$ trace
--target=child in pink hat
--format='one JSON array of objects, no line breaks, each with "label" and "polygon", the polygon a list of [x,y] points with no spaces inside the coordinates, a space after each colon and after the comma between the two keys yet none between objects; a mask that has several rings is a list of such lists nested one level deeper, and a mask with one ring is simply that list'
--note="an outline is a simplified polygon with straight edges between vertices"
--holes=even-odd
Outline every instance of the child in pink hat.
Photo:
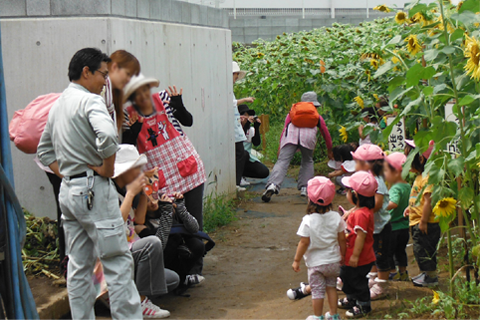
[{"label": "child in pink hat", "polygon": [[408,156],[412,152],[416,152],[412,162],[410,171],[418,175],[413,184],[410,195],[409,206],[405,211],[404,215],[409,217],[409,225],[411,228],[413,243],[413,249],[416,261],[420,269],[421,273],[412,279],[414,286],[427,287],[438,285],[436,250],[441,235],[441,231],[438,223],[435,219],[432,209],[431,200],[431,196],[434,186],[428,183],[429,177],[422,175],[427,161],[431,155],[435,145],[433,141],[430,141],[427,150],[421,153],[412,140],[406,140],[407,146],[404,154]]},{"label": "child in pink hat", "polygon": [[345,298],[338,300],[338,308],[347,309],[346,317],[351,318],[356,318],[364,316],[371,311],[371,302],[367,276],[376,260],[373,244],[374,219],[373,210],[375,206],[375,196],[378,186],[377,181],[371,173],[364,171],[358,171],[351,176],[342,178],[342,182],[347,188],[347,198],[349,202],[355,206],[348,216],[346,232],[347,245],[345,257],[345,265],[341,267],[340,276],[343,283],[343,290],[346,295]]},{"label": "child in pink hat", "polygon": [[384,179],[384,161],[385,155],[383,151],[379,146],[371,144],[367,144],[359,147],[352,155],[356,162],[356,169],[368,171],[372,173],[376,180],[378,185],[378,189],[375,195],[374,220],[374,249],[376,256],[376,263],[369,275],[370,281],[369,281],[371,300],[377,300],[387,297],[387,288],[391,267],[388,260],[388,255],[390,251],[391,225],[390,221],[391,217],[387,209],[389,202],[389,192]]},{"label": "child in pink hat", "polygon": [[[346,250],[345,224],[338,212],[332,211],[332,204],[335,194],[335,186],[327,177],[315,177],[308,182],[307,188],[308,200],[307,213],[304,217],[297,233],[301,237],[292,266],[295,272],[300,272],[300,261],[303,255],[308,271],[309,285],[302,283],[300,288],[287,290],[287,295],[292,299],[300,299],[311,293],[314,315],[307,319],[340,319],[337,310],[337,301],[336,280],[340,273],[341,262],[344,258]],[[330,312],[323,316],[323,308],[325,293],[328,297]]]},{"label": "child in pink hat", "polygon": [[404,217],[403,213],[408,206],[411,187],[402,177],[402,173],[403,165],[406,161],[406,157],[403,153],[395,152],[385,157],[384,170],[385,180],[392,186],[389,190],[389,203],[387,209],[391,216],[391,220],[392,230],[390,238],[390,250],[388,254],[388,260],[391,269],[389,279],[395,281],[409,281],[409,276],[406,268],[408,264],[406,249],[410,236],[409,231],[409,223],[408,218]]}]

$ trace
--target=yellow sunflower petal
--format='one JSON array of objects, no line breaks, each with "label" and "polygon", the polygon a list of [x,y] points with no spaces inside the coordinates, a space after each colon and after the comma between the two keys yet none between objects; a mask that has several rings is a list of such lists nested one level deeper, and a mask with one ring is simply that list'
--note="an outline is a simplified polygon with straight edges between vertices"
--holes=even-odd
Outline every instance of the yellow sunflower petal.
[{"label": "yellow sunflower petal", "polygon": [[402,11],[398,11],[395,17],[395,19],[396,23],[401,24],[403,24],[407,22],[407,15],[406,13]]},{"label": "yellow sunflower petal", "polygon": [[442,199],[438,201],[433,210],[433,213],[438,217],[448,217],[454,214],[455,213],[457,201],[453,198],[449,197]]},{"label": "yellow sunflower petal", "polygon": [[479,81],[480,79],[480,42],[474,37],[470,37],[466,35],[465,47],[464,56],[468,59],[466,64],[464,68],[466,70],[466,74],[471,76],[472,79]]}]

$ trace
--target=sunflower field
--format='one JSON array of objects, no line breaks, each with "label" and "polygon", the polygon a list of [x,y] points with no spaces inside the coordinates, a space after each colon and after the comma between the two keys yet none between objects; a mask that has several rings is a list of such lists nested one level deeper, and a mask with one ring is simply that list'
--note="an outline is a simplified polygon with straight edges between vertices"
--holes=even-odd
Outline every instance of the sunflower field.
[{"label": "sunflower field", "polygon": [[[354,26],[335,24],[331,27],[278,36],[273,42],[258,40],[250,46],[235,44],[233,58],[248,72],[245,80],[237,85],[235,91],[237,97],[252,96],[256,98],[253,108],[259,113],[270,114],[271,123],[282,122],[292,104],[298,101],[303,92],[313,90],[317,92],[323,105],[319,113],[324,117],[336,143],[356,140],[361,109],[375,104],[382,95],[390,100],[384,110],[396,116],[395,121],[382,132],[372,133],[373,141],[385,144],[394,125],[401,119],[405,118],[407,137],[415,140],[418,153],[426,150],[430,140],[436,141],[434,150],[426,165],[424,175],[429,175],[429,183],[433,184],[432,207],[447,240],[450,260],[449,270],[452,282],[459,262],[452,259],[451,232],[464,234],[466,253],[462,265],[474,269],[477,280],[480,251],[480,182],[480,0],[468,0],[455,4],[442,0],[430,3],[413,2],[402,11],[382,5],[374,9],[386,12],[392,12],[396,15]],[[415,153],[410,153],[403,173],[407,175]],[[445,105],[450,105],[452,110],[447,113]]]}]

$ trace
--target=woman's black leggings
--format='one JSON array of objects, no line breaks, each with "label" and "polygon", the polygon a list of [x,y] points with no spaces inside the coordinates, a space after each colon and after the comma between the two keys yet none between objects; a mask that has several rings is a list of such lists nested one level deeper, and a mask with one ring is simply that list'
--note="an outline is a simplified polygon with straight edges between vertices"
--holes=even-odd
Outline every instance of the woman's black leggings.
[{"label": "woman's black leggings", "polygon": [[249,160],[247,160],[245,166],[243,174],[244,177],[253,178],[263,179],[268,177],[270,173],[268,168],[262,163],[258,161],[253,162]]}]

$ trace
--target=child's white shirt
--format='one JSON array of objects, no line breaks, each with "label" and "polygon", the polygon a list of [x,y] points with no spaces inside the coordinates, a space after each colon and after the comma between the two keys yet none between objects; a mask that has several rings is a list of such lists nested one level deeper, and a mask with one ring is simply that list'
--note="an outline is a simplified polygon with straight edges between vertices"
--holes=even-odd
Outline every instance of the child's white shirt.
[{"label": "child's white shirt", "polygon": [[301,224],[297,232],[297,235],[310,238],[310,244],[304,256],[305,263],[307,267],[313,267],[333,263],[340,262],[341,258],[340,247],[338,243],[338,233],[345,231],[345,223],[338,212],[330,211],[323,214],[315,213],[304,216]]}]

